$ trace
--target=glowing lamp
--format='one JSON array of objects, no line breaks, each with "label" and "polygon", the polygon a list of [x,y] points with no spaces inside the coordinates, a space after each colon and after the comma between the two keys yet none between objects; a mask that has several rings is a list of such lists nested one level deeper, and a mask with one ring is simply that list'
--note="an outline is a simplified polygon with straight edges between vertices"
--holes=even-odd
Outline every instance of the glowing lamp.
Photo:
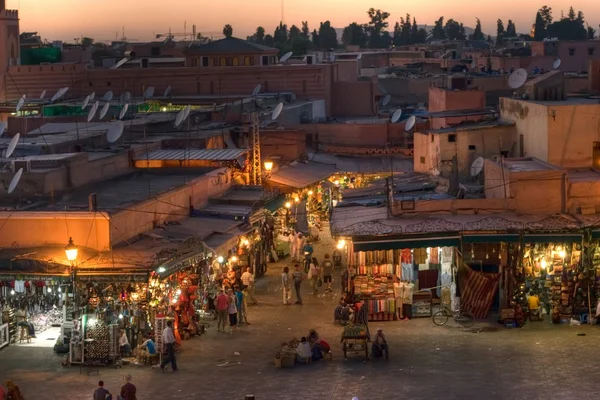
[{"label": "glowing lamp", "polygon": [[285,205],[285,207],[289,209],[290,207],[291,209],[291,204],[292,206],[291,202],[286,202]]},{"label": "glowing lamp", "polygon": [[561,258],[565,258],[566,254],[565,250],[561,250],[559,251],[559,255]]},{"label": "glowing lamp", "polygon": [[309,196],[311,196],[315,193],[311,190],[309,190],[308,193]]},{"label": "glowing lamp", "polygon": [[67,256],[68,261],[72,262],[76,260],[78,255],[78,249],[74,244],[72,239],[70,236],[68,244],[65,248],[66,258]]},{"label": "glowing lamp", "polygon": [[340,250],[344,248],[346,243],[344,239],[340,239],[337,243],[336,247]]},{"label": "glowing lamp", "polygon": [[299,197],[295,197],[294,200],[294,202],[299,203],[300,200]]},{"label": "glowing lamp", "polygon": [[217,260],[219,263],[223,263],[224,259],[222,256],[218,256]]},{"label": "glowing lamp", "polygon": [[239,259],[235,256],[232,256],[230,259],[231,262],[237,262],[238,260]]},{"label": "glowing lamp", "polygon": [[273,165],[274,165],[272,161],[265,161],[264,164],[265,171],[269,172],[273,169]]},{"label": "glowing lamp", "polygon": [[249,246],[250,243],[248,239],[244,239],[243,241],[243,245],[245,246]]},{"label": "glowing lamp", "polygon": [[121,319],[123,319],[123,314],[119,314],[118,318]]},{"label": "glowing lamp", "polygon": [[48,293],[52,293],[52,288],[49,288],[47,289]]},{"label": "glowing lamp", "polygon": [[159,267],[158,269],[158,273],[164,273],[166,269],[163,267]]},{"label": "glowing lamp", "polygon": [[11,290],[10,294],[13,295],[15,295],[15,291],[13,290]]},{"label": "glowing lamp", "polygon": [[541,267],[542,269],[546,269],[547,265],[547,263],[545,259],[542,259],[541,262]]},{"label": "glowing lamp", "polygon": [[181,289],[178,289],[176,292],[176,293],[178,296],[181,295]]}]

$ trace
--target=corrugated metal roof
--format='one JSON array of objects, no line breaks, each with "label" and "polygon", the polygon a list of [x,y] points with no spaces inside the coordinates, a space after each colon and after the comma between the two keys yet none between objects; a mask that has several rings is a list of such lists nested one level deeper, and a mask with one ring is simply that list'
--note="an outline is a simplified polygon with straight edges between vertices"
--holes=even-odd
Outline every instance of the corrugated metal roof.
[{"label": "corrugated metal roof", "polygon": [[198,160],[221,161],[232,161],[245,154],[250,150],[246,149],[180,149],[176,150],[162,149],[160,150],[155,150],[143,155],[136,156],[135,160]]},{"label": "corrugated metal roof", "polygon": [[312,162],[308,163],[294,163],[288,166],[284,166],[278,171],[270,176],[270,180],[276,183],[292,187],[298,189],[304,188],[320,181],[328,178],[338,171],[334,165]]},{"label": "corrugated metal roof", "polygon": [[413,172],[413,161],[412,157],[395,156],[391,158],[392,162],[390,166],[390,158],[382,155],[358,157],[333,155],[324,153],[316,153],[312,155],[311,161],[334,165],[340,172],[374,174],[383,173],[389,173],[392,168],[394,172]]}]

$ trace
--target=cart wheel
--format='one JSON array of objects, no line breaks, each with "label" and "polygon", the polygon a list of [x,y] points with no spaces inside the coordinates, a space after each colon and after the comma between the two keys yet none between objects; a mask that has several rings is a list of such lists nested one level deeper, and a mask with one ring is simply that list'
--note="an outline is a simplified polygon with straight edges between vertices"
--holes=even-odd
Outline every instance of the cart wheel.
[{"label": "cart wheel", "polygon": [[474,324],[474,319],[473,315],[469,312],[464,312],[455,318],[457,322],[461,325],[466,328],[471,328]]},{"label": "cart wheel", "polygon": [[345,342],[343,345],[343,348],[344,358],[347,359],[347,347]]},{"label": "cart wheel", "polygon": [[449,318],[447,314],[444,310],[443,310],[436,312],[432,317],[433,323],[438,326],[442,326],[442,325],[446,324]]}]

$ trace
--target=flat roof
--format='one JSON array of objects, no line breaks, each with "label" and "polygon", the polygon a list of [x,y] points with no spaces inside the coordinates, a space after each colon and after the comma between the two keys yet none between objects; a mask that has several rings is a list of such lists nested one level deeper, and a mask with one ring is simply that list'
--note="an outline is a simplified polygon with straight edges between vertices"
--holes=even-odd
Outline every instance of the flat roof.
[{"label": "flat roof", "polygon": [[472,131],[488,129],[496,127],[505,126],[514,126],[515,122],[496,120],[493,121],[473,122],[465,123],[467,124],[443,128],[429,130],[425,133],[443,134],[448,133],[454,133],[460,131]]},{"label": "flat roof", "polygon": [[503,161],[503,167],[511,171],[518,172],[543,171],[558,170],[559,168],[534,158],[505,158]]},{"label": "flat roof", "polygon": [[[90,184],[66,193],[59,197],[57,196],[54,204],[42,204],[30,209],[39,211],[50,210],[73,211],[88,211],[88,195],[96,193],[97,209],[101,211],[119,211],[131,205],[154,197],[163,192],[185,185],[194,179],[204,175],[216,168],[195,168],[193,169],[162,169],[140,170],[108,180]],[[186,214],[190,211],[181,209],[182,213]]]},{"label": "flat roof", "polygon": [[159,150],[155,150],[148,153],[142,154],[135,156],[134,161],[143,160],[189,160],[224,161],[233,161],[249,152],[249,149],[175,149],[161,149]]},{"label": "flat roof", "polygon": [[508,99],[537,104],[549,106],[558,106],[581,105],[600,105],[600,97],[596,96],[592,96],[588,97],[570,97],[565,100],[561,101],[539,101],[531,100],[515,99],[508,97]]},{"label": "flat roof", "polygon": [[593,182],[600,181],[600,171],[590,168],[584,169],[568,169],[568,175],[569,181],[574,183],[581,182]]}]

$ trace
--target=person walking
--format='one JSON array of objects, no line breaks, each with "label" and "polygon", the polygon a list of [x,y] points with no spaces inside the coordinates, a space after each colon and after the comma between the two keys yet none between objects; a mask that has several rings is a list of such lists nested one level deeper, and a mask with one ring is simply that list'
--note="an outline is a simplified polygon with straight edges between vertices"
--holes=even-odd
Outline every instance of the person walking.
[{"label": "person walking", "polygon": [[332,278],[333,270],[334,266],[332,261],[330,260],[330,256],[329,254],[325,254],[324,259],[322,266],[323,283],[327,284],[326,291],[328,292],[332,292]]},{"label": "person walking", "polygon": [[219,294],[216,299],[217,321],[217,327],[218,332],[221,332],[221,325],[222,327],[222,332],[225,332],[225,327],[226,327],[229,305],[229,296],[226,295],[223,289],[219,289]]},{"label": "person walking", "polygon": [[[101,379],[98,383],[98,388],[94,391],[93,396],[93,400],[106,400],[110,397],[112,400],[112,396],[108,390],[104,388],[104,383]],[[3,399],[3,397],[0,397],[0,399],[4,400]]]},{"label": "person walking", "polygon": [[301,289],[301,285],[303,280],[306,279],[306,274],[300,269],[300,265],[299,264],[295,264],[295,269],[293,273],[293,278],[294,284],[297,300],[294,304],[302,304]]},{"label": "person walking", "polygon": [[250,267],[247,267],[245,271],[241,276],[241,280],[245,289],[247,289],[248,294],[252,302],[251,304],[257,304],[257,302],[255,298],[254,297],[254,288],[255,280]]},{"label": "person walking", "polygon": [[246,301],[247,286],[243,293],[239,286],[236,285],[234,288],[234,294],[236,301],[236,305],[238,312],[238,322],[240,325],[247,321],[245,317],[245,309],[244,305]]},{"label": "person walking", "polygon": [[126,383],[122,386],[120,394],[118,397],[118,400],[137,400],[136,395],[136,391],[137,391],[136,387],[132,382],[131,384],[132,376],[128,374],[124,377]]},{"label": "person walking", "polygon": [[309,268],[309,278],[310,284],[313,290],[313,294],[317,295],[318,289],[318,282],[321,277],[320,275],[321,273],[316,257],[313,257]]},{"label": "person walking", "polygon": [[[243,296],[241,304],[242,311],[243,317],[243,321],[246,325],[250,325],[249,321],[248,320],[248,308],[247,303],[248,293],[247,288],[242,290]],[[241,318],[240,320],[240,324],[242,322]]]},{"label": "person walking", "polygon": [[290,280],[291,282],[289,271],[289,267],[285,266],[283,270],[282,275],[282,284],[283,300],[283,304],[286,305],[290,305],[291,297],[291,287]]},{"label": "person walking", "polygon": [[230,289],[228,294],[229,296],[229,302],[228,309],[230,328],[230,335],[236,329],[238,322],[238,313],[237,300],[235,294],[234,296],[233,290]]},{"label": "person walking", "polygon": [[171,320],[167,320],[167,326],[163,330],[162,335],[162,339],[163,343],[166,347],[167,352],[167,356],[162,362],[160,367],[163,372],[165,367],[170,361],[173,372],[178,371],[175,354],[175,337],[173,331],[173,323]]},{"label": "person walking", "polygon": [[314,251],[312,246],[309,240],[308,239],[302,249],[302,250],[304,257],[304,272],[308,274],[310,264],[312,260],[312,255]]}]

